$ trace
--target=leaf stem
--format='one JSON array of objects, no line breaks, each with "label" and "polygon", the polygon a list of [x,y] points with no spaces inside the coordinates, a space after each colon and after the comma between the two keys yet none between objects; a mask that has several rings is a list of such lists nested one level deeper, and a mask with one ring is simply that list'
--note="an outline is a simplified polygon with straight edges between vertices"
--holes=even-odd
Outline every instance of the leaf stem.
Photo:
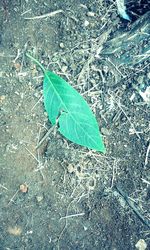
[{"label": "leaf stem", "polygon": [[41,68],[44,73],[45,73],[46,70],[45,69],[39,61],[30,55],[31,54],[26,53],[26,56],[32,60],[34,62]]}]

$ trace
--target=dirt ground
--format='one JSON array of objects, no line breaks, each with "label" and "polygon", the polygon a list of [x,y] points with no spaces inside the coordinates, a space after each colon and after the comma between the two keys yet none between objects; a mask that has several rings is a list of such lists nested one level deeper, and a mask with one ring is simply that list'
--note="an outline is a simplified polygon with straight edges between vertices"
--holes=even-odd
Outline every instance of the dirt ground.
[{"label": "dirt ground", "polygon": [[[115,250],[150,249],[150,190],[149,167],[148,163],[150,147],[149,140],[149,101],[143,97],[149,87],[150,79],[150,62],[149,58],[150,40],[150,14],[148,1],[136,1],[144,4],[137,7],[130,3],[128,7],[129,13],[133,18],[131,23],[119,17],[114,1],[93,0],[40,0],[1,0],[0,7],[0,112],[0,147],[1,151],[0,172],[0,250],[39,250],[61,249],[66,250],[92,250]],[[96,116],[106,147],[106,154],[95,152],[74,144],[67,140],[57,131],[53,131],[40,147],[36,149],[38,143],[51,126],[43,105],[42,86],[43,74],[39,67],[29,60],[26,56],[27,51],[40,61],[47,68],[67,80],[87,101]],[[54,15],[45,17],[43,15],[55,11]],[[146,18],[142,17],[143,13]]]}]

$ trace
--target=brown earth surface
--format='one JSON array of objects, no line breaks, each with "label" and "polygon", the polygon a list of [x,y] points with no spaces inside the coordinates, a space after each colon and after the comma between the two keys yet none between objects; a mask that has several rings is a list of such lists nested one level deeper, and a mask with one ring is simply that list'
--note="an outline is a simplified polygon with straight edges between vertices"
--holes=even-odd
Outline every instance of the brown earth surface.
[{"label": "brown earth surface", "polygon": [[[148,11],[149,5],[145,3],[145,13],[143,17],[138,14],[133,22],[128,22],[118,17],[115,1],[69,0],[60,1],[48,0],[34,1],[36,0],[14,1],[2,0],[0,4],[0,119],[0,147],[1,151],[0,168],[0,250],[24,250],[47,250],[51,249],[74,250],[119,250],[150,249],[150,215],[149,211],[150,203],[150,185],[148,160],[150,147],[149,140],[149,101],[143,97],[142,93],[146,93],[150,80],[150,62],[149,58],[150,38],[150,15]],[[42,63],[45,67],[59,75],[69,82],[87,101],[96,116],[106,147],[106,154],[102,154],[77,145],[65,139],[57,130],[51,132],[49,136],[37,150],[36,147],[40,140],[51,126],[43,105],[42,86],[43,74],[39,67],[29,60],[26,56],[26,52],[30,53]],[[139,248],[137,244],[143,242],[145,248]],[[48,12],[49,16],[43,17]]]}]

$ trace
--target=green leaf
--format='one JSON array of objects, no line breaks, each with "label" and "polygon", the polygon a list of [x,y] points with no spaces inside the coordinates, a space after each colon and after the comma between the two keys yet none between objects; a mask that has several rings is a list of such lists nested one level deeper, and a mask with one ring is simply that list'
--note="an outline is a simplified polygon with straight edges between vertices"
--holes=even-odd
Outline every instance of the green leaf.
[{"label": "green leaf", "polygon": [[30,54],[26,53],[26,56],[36,63],[43,70],[44,74],[44,84],[43,88],[44,100],[45,107],[49,117],[49,119],[54,126],[58,118],[59,130],[65,137],[74,142],[80,145],[99,151],[104,152],[106,151],[103,142],[96,119],[89,107],[87,103],[79,93],[73,88],[64,80],[57,75],[49,71],[46,71],[40,62],[30,55]]},{"label": "green leaf", "polygon": [[102,137],[99,131],[99,127],[95,118],[87,103],[80,94],[63,79],[57,75],[52,72],[44,70],[45,77],[44,78],[43,95],[44,93],[44,104],[50,120],[53,125],[56,124],[56,120],[58,117],[59,130],[61,134],[71,141],[78,144],[98,151],[105,152],[105,147],[103,143]]}]

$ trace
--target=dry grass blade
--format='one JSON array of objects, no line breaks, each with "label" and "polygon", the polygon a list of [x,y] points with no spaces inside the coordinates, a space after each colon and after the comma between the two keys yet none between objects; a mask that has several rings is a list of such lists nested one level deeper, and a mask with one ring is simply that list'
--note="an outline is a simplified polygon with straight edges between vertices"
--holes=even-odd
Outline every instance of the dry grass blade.
[{"label": "dry grass blade", "polygon": [[120,187],[116,186],[115,187],[116,191],[121,195],[128,205],[138,217],[144,224],[150,228],[150,221],[142,215],[141,211],[140,211],[139,207],[137,207],[134,203],[126,194],[127,193],[124,193]]},{"label": "dry grass blade", "polygon": [[54,129],[56,126],[52,126],[54,127],[51,127],[40,141],[36,147],[37,150],[47,138]]},{"label": "dry grass blade", "polygon": [[148,164],[148,157],[150,150],[150,145],[149,143],[146,153],[145,162],[144,166],[147,166]]},{"label": "dry grass blade", "polygon": [[28,20],[33,20],[45,18],[50,17],[52,17],[58,14],[63,12],[63,10],[59,9],[61,10],[58,10],[45,14],[38,16],[30,17],[26,17],[23,19]]}]

